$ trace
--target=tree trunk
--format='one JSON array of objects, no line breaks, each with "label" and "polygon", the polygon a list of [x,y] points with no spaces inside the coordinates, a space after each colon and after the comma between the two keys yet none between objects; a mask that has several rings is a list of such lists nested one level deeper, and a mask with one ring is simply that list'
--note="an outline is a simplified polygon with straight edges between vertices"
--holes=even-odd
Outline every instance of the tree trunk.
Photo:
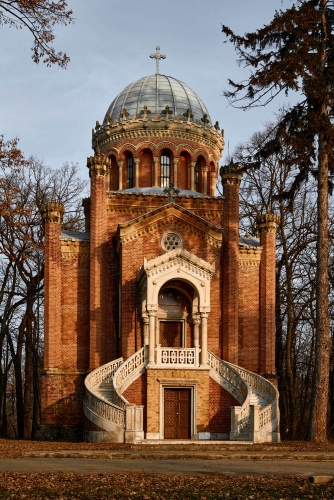
[{"label": "tree trunk", "polygon": [[[318,166],[318,189],[317,212],[317,273],[316,296],[316,332],[315,355],[315,367],[312,388],[311,408],[308,432],[308,439],[319,442],[327,442],[327,421],[329,386],[329,372],[330,350],[329,327],[328,295],[329,291],[328,266],[328,246],[329,242],[328,227],[328,160],[327,145],[324,132],[322,131],[323,125],[328,120],[328,106],[327,97],[325,92],[319,115]],[[327,7],[327,0],[321,0],[322,18],[322,44],[320,56],[321,65],[320,69],[319,82],[322,82],[326,61],[327,35],[326,13]],[[321,93],[321,86],[317,91]]]}]

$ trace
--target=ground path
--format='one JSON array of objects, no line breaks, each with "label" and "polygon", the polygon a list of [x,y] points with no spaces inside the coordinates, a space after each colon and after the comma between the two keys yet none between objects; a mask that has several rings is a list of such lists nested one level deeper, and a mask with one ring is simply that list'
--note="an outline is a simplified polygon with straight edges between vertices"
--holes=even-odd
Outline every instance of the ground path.
[{"label": "ground path", "polygon": [[189,460],[185,459],[174,460],[130,459],[94,459],[72,458],[23,458],[19,459],[0,460],[0,471],[31,473],[70,472],[84,474],[101,474],[107,473],[111,474],[136,473],[178,475],[238,474],[259,475],[318,476],[334,476],[334,462],[322,461],[318,462],[314,461],[262,460],[249,460],[217,459],[213,460],[193,459]]}]

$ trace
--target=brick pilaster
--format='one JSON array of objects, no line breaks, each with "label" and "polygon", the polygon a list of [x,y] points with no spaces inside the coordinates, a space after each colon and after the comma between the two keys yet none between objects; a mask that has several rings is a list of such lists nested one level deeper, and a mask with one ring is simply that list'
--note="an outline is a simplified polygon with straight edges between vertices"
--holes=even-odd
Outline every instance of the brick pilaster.
[{"label": "brick pilaster", "polygon": [[277,226],[280,220],[276,214],[266,213],[268,214],[259,215],[257,219],[257,223],[260,234],[260,242],[263,249],[261,257],[260,272],[260,366],[260,372],[267,375],[275,374],[275,291],[276,265],[276,234]]},{"label": "brick pilaster", "polygon": [[44,369],[57,368],[61,367],[61,265],[60,234],[62,218],[64,211],[64,206],[56,202],[54,197],[51,202],[42,206],[42,215],[45,228],[45,268],[44,272],[45,280],[44,290],[45,295],[44,304]]},{"label": "brick pilaster", "polygon": [[87,164],[91,181],[90,212],[90,370],[94,369],[106,362],[105,355],[107,351],[105,343],[107,338],[106,329],[107,274],[106,236],[107,222],[107,209],[106,178],[108,174],[110,166],[110,162],[108,158],[98,152],[95,156],[87,158]]},{"label": "brick pilaster", "polygon": [[231,164],[221,168],[220,173],[222,180],[224,197],[223,216],[223,227],[224,231],[223,235],[222,256],[222,325],[223,329],[222,350],[222,358],[229,362],[238,364],[238,285],[239,263],[239,188],[242,176],[242,170],[237,165]]}]

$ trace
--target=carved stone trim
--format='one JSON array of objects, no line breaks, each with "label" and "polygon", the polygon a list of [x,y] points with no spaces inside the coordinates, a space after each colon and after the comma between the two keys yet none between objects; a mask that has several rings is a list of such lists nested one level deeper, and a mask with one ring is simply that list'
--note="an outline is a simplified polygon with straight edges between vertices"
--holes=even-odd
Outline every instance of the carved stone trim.
[{"label": "carved stone trim", "polygon": [[86,376],[86,372],[87,373],[85,369],[75,369],[57,368],[49,368],[42,371],[43,376],[44,375],[81,375]]},{"label": "carved stone trim", "polygon": [[176,249],[169,252],[149,261],[145,259],[143,268],[147,276],[158,274],[162,271],[171,266],[181,266],[193,271],[196,269],[196,274],[208,280],[211,278],[215,271],[215,266],[210,264],[197,256],[183,249]]},{"label": "carved stone trim", "polygon": [[89,157],[87,159],[87,166],[89,170],[89,174],[90,178],[100,176],[104,176],[105,178],[108,174],[110,167],[110,159],[103,154],[96,154],[95,156]]},{"label": "carved stone trim", "polygon": [[159,383],[165,386],[191,386],[196,385],[200,383],[199,379],[178,378],[159,378],[157,379]]},{"label": "carved stone trim", "polygon": [[42,205],[41,211],[44,224],[45,223],[54,223],[61,224],[64,212],[64,205],[55,201],[55,198],[52,198],[52,202]]},{"label": "carved stone trim", "polygon": [[222,180],[222,184],[225,185],[227,184],[239,186],[243,175],[243,172],[239,166],[235,165],[230,165],[228,166],[222,166],[220,169],[220,173]]},{"label": "carved stone trim", "polygon": [[269,233],[276,233],[278,224],[280,223],[280,217],[276,214],[269,213],[265,214],[261,214],[257,216],[257,225],[260,233],[268,232]]}]

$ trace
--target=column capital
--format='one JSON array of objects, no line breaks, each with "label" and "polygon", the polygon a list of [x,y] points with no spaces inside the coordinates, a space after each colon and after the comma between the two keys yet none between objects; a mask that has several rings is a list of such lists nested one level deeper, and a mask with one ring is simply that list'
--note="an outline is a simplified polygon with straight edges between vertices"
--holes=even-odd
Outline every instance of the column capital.
[{"label": "column capital", "polygon": [[57,203],[54,197],[52,197],[52,199],[50,203],[43,204],[41,208],[41,212],[43,221],[45,223],[56,223],[61,224],[64,212],[64,205],[60,203]]},{"label": "column capital", "polygon": [[204,173],[208,172],[208,167],[209,166],[205,165],[201,167],[203,168],[202,169]]},{"label": "column capital", "polygon": [[259,214],[257,217],[257,225],[260,233],[273,233],[275,234],[277,230],[277,226],[278,226],[280,222],[280,218],[277,214],[273,214],[269,212],[265,214]]},{"label": "column capital", "polygon": [[104,155],[102,154],[95,154],[94,156],[90,157],[87,158],[87,166],[89,170],[89,174],[90,178],[99,176],[106,177],[108,174],[110,167],[110,159]]},{"label": "column capital", "polygon": [[133,160],[135,165],[139,165],[140,161],[140,158],[135,158],[134,156]]},{"label": "column capital", "polygon": [[158,311],[158,307],[151,306],[150,305],[147,311],[147,312],[149,316],[149,317],[156,316]]},{"label": "column capital", "polygon": [[177,165],[179,160],[179,157],[175,158],[177,157],[174,157],[173,160],[174,165]]},{"label": "column capital", "polygon": [[220,175],[222,179],[222,182],[223,186],[227,184],[228,185],[235,185],[239,186],[240,185],[243,174],[242,168],[232,162],[228,165],[220,167]]},{"label": "column capital", "polygon": [[194,325],[200,325],[201,321],[200,316],[197,315],[193,317],[192,321]]},{"label": "column capital", "polygon": [[190,164],[191,168],[195,168],[196,162],[197,161],[190,161]]}]

